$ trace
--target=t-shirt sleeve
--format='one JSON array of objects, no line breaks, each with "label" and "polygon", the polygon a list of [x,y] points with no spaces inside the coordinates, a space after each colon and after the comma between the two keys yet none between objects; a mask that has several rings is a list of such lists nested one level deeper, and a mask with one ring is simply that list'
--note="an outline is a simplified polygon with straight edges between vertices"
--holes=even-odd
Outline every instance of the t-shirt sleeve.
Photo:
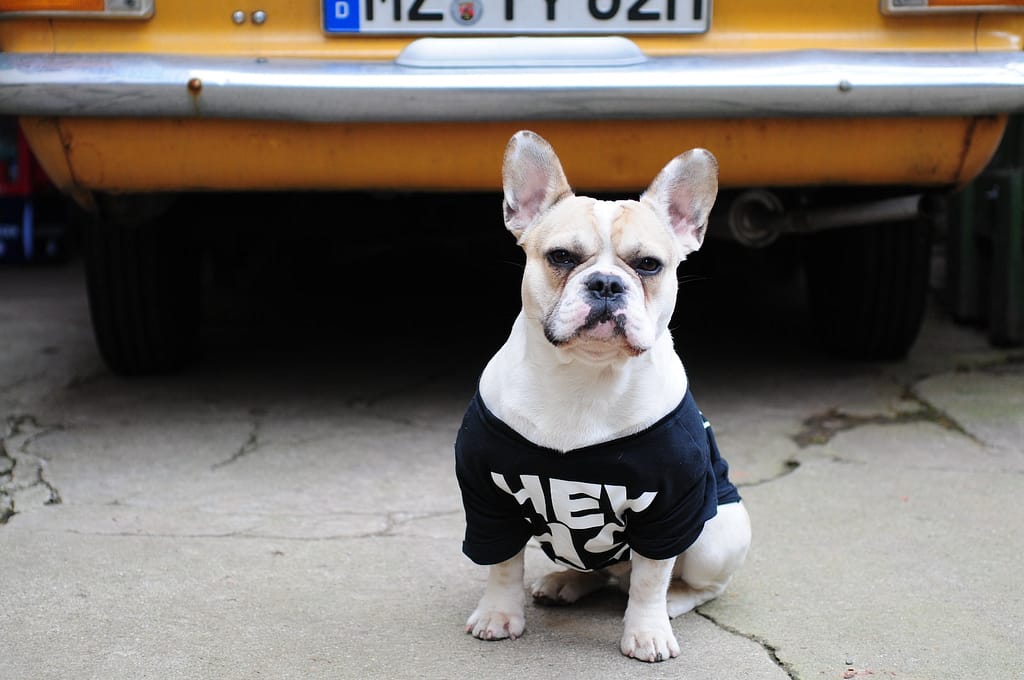
[{"label": "t-shirt sleeve", "polygon": [[653,504],[642,512],[627,512],[627,539],[632,550],[649,559],[668,559],[677,556],[693,544],[702,532],[705,522],[717,513],[716,485],[711,469],[707,468],[706,473],[696,479],[688,489],[660,493]]},{"label": "t-shirt sleeve", "polygon": [[[659,491],[651,505],[639,511],[627,511],[626,520],[627,539],[632,550],[649,559],[667,559],[677,556],[693,544],[702,532],[705,522],[717,514],[717,488],[715,472],[710,459],[711,454],[709,441],[704,432],[703,418],[685,425],[680,423],[673,429],[674,445],[669,447],[675,457],[664,457],[659,462]],[[700,430],[693,433],[690,428]]]},{"label": "t-shirt sleeve", "polygon": [[498,564],[513,557],[524,547],[532,535],[532,531],[514,498],[497,487],[485,463],[485,457],[474,451],[474,447],[479,445],[477,427],[465,423],[460,430],[456,442],[456,474],[462,497],[466,520],[466,527],[463,548],[464,554],[477,564],[486,565]]},{"label": "t-shirt sleeve", "polygon": [[710,461],[715,474],[717,491],[717,504],[721,505],[740,501],[741,497],[737,488],[728,478],[729,467],[726,459],[722,457],[719,451],[712,428],[707,424],[706,429],[710,450]]}]

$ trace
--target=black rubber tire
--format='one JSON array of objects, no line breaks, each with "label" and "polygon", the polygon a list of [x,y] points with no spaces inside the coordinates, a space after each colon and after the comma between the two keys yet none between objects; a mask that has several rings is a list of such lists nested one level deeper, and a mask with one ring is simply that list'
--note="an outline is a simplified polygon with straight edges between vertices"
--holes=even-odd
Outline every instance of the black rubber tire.
[{"label": "black rubber tire", "polygon": [[853,359],[892,360],[905,357],[917,339],[922,324],[927,298],[931,262],[932,226],[928,219],[835,230],[809,236],[804,256],[808,305],[812,324],[824,346],[833,352]]},{"label": "black rubber tire", "polygon": [[127,376],[170,373],[183,368],[194,359],[198,345],[201,310],[200,297],[201,282],[200,255],[194,233],[184,224],[176,224],[169,213],[140,221],[105,217],[102,211],[88,217],[83,223],[83,237],[86,285],[93,328],[99,352],[108,367],[116,374]]}]

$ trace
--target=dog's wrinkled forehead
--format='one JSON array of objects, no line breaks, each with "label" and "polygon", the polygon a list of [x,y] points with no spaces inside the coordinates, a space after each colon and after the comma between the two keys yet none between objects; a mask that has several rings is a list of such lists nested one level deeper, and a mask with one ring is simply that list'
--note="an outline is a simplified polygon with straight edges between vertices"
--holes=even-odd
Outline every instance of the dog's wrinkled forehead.
[{"label": "dog's wrinkled forehead", "polygon": [[678,259],[676,243],[669,229],[654,211],[636,200],[605,201],[583,196],[571,196],[561,200],[539,217],[535,226],[524,235],[522,245],[527,249],[546,252],[554,248],[564,248],[592,258],[606,252],[622,259],[642,252],[646,255],[656,255],[669,262]]}]

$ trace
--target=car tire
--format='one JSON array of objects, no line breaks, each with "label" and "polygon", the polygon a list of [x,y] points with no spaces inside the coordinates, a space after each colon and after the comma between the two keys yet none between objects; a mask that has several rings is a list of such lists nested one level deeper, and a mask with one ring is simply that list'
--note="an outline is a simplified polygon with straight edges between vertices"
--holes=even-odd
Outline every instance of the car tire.
[{"label": "car tire", "polygon": [[200,317],[200,257],[195,236],[184,223],[176,224],[165,203],[139,197],[102,200],[98,211],[84,219],[83,238],[86,286],[94,334],[100,355],[114,373],[126,376],[169,373],[181,369],[194,358],[198,344]]},{"label": "car tire", "polygon": [[853,359],[892,360],[905,357],[919,334],[927,299],[931,258],[931,222],[925,219],[866,226],[823,232],[809,236],[804,257],[808,306],[812,325],[822,343],[831,351]]}]

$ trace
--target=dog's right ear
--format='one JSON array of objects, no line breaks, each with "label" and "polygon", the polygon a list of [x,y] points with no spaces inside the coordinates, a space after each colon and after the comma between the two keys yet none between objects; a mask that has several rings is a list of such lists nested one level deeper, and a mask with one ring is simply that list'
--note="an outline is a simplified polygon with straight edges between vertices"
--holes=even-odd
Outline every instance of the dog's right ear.
[{"label": "dog's right ear", "polygon": [[518,241],[539,215],[561,199],[572,194],[560,162],[550,144],[537,134],[527,130],[523,130],[516,133],[509,141],[505,151],[502,170],[504,198],[504,219],[506,226]]}]

